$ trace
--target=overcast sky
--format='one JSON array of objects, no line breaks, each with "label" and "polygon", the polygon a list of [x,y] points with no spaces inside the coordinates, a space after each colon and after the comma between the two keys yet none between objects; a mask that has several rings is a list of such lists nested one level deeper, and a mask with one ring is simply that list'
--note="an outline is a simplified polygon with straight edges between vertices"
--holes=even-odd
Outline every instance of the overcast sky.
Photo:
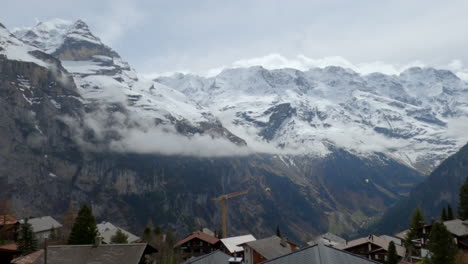
[{"label": "overcast sky", "polygon": [[301,1],[245,0],[213,0],[169,1],[143,0],[139,1],[121,0],[83,0],[77,1],[57,0],[3,1],[0,11],[0,22],[9,28],[35,25],[39,21],[55,18],[84,20],[95,34],[114,49],[138,71],[144,73],[156,73],[176,71],[206,72],[212,69],[234,65],[269,64],[284,66],[324,65],[339,61],[363,68],[387,69],[393,67],[400,68],[406,65],[426,65],[457,68],[463,72],[468,64],[468,1],[397,0],[393,1],[377,0],[305,0]]}]

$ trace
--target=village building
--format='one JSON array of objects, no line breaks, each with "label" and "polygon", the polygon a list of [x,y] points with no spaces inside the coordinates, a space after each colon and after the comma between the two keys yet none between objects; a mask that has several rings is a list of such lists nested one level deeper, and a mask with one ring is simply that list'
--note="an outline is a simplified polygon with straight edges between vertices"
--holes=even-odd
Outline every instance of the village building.
[{"label": "village building", "polygon": [[103,222],[99,224],[97,224],[97,228],[103,243],[107,244],[111,244],[112,242],[112,238],[117,232],[119,230],[126,235],[127,235],[127,242],[130,243],[134,243],[139,242],[141,241],[140,237],[137,236],[121,228],[116,226],[109,222]]},{"label": "village building", "polygon": [[[348,241],[344,244],[336,246],[338,248],[347,251],[365,258],[376,261],[381,263],[385,263],[387,257],[388,249],[390,241],[375,235],[369,235],[369,236],[350,241]],[[397,254],[400,258],[406,257],[405,256],[406,249],[399,245],[395,245]]]},{"label": "village building", "polygon": [[0,215],[0,240],[5,241],[15,241],[17,240],[18,232],[20,224],[14,216],[10,215]]},{"label": "village building", "polygon": [[314,238],[314,239],[306,243],[311,246],[321,243],[325,245],[334,246],[341,245],[339,244],[343,244],[347,241],[346,240],[334,234],[328,232]]},{"label": "village building", "polygon": [[[88,245],[69,245],[51,246],[47,247],[47,264],[145,264],[149,258],[149,255],[157,252],[157,250],[143,243],[132,243],[134,244]],[[44,249],[13,260],[12,264],[44,264]]]},{"label": "village building", "polygon": [[397,245],[403,246],[403,241],[402,239],[395,236],[385,235],[381,235],[380,237],[390,242],[391,241],[392,241]]},{"label": "village building", "polygon": [[378,262],[356,255],[346,251],[340,250],[336,248],[322,243],[319,243],[312,246],[307,247],[264,262],[262,263],[269,264],[312,264],[310,263],[319,264],[374,264],[378,263]]},{"label": "village building", "polygon": [[221,245],[220,249],[224,252],[234,257],[243,259],[244,257],[244,248],[240,245],[248,242],[255,241],[256,239],[253,235],[250,234],[246,235],[238,236],[226,238],[221,239]]},{"label": "village building", "polygon": [[292,252],[297,250],[298,248],[297,244],[290,242],[283,238],[277,236],[273,236],[268,238],[258,240],[245,243],[241,245],[244,249],[244,264],[254,264],[263,262]]},{"label": "village building", "polygon": [[[454,219],[455,220],[444,221],[443,223],[447,229],[452,235],[459,249],[461,249],[464,251],[468,251],[468,220]],[[420,228],[419,232],[422,236],[413,240],[412,241],[417,250],[418,256],[416,257],[422,258],[427,256],[428,251],[424,249],[427,245],[432,226],[432,224],[427,224]],[[407,230],[405,230],[395,235],[395,237],[400,238],[403,242],[406,237]]]},{"label": "village building", "polygon": [[184,262],[181,264],[231,264],[229,260],[233,257],[219,250],[215,251],[207,254],[196,257],[191,257],[193,258],[188,259]]},{"label": "village building", "polygon": [[13,243],[11,244],[0,245],[0,263],[10,263],[17,255],[18,257],[21,252],[18,249],[17,245]]},{"label": "village building", "polygon": [[[44,216],[42,217],[30,218],[29,217],[28,222],[31,226],[37,240],[40,242],[44,241],[45,238],[50,238],[54,235],[58,235],[59,230],[62,226],[60,223],[50,216]],[[19,222],[22,224],[24,223],[24,219]]]},{"label": "village building", "polygon": [[184,259],[189,259],[187,258],[203,255],[218,250],[220,247],[220,240],[217,238],[201,231],[196,231],[179,241],[175,244],[174,248],[179,248],[181,251]]}]

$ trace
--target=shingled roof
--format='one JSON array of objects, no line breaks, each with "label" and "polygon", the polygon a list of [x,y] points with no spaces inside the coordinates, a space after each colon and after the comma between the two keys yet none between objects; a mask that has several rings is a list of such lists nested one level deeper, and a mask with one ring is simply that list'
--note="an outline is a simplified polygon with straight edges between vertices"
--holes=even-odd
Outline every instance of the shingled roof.
[{"label": "shingled roof", "polygon": [[262,263],[275,264],[288,264],[292,263],[297,264],[339,264],[374,264],[379,262],[373,261],[336,248],[319,243],[315,245],[311,246],[305,248],[264,262]]},{"label": "shingled roof", "polygon": [[139,241],[140,239],[139,237],[121,228],[116,226],[109,222],[103,222],[99,224],[97,224],[98,233],[99,232],[102,238],[104,243],[109,244],[111,243],[112,237],[116,234],[118,230],[122,230],[120,231],[127,235],[127,239],[128,243],[133,243]]},{"label": "shingled roof", "polygon": [[231,257],[225,253],[219,250],[198,257],[189,259],[186,261],[181,264],[228,264]]},{"label": "shingled roof", "polygon": [[[345,250],[351,248],[364,244],[370,243],[382,248],[386,250],[388,250],[389,245],[389,241],[385,239],[375,235],[371,235],[369,236],[360,238],[355,240],[349,241],[344,244],[337,245],[336,248]],[[404,257],[406,251],[404,247],[397,245],[395,245],[397,253],[400,257]]]},{"label": "shingled roof", "polygon": [[[30,218],[29,217],[28,222],[31,226],[34,232],[37,233],[62,227],[60,223],[50,216],[44,216],[42,217]],[[25,220],[21,220],[20,223],[23,224]]]},{"label": "shingled roof", "polygon": [[[49,246],[48,249],[48,264],[138,264],[142,258],[148,245],[144,243],[134,243],[132,244],[112,244],[108,245],[106,244],[97,246],[93,245],[71,245]],[[44,264],[44,258],[38,258],[32,264]]]},{"label": "shingled roof", "polygon": [[275,236],[267,238],[249,242],[242,244],[248,246],[260,254],[267,259],[272,259],[292,252],[292,246],[288,243],[282,243],[282,238]]},{"label": "shingled roof", "polygon": [[197,238],[208,243],[213,245],[219,242],[220,240],[217,238],[213,236],[207,234],[201,231],[196,231],[191,234],[183,239],[177,242],[174,247],[178,247],[191,240]]},{"label": "shingled roof", "polygon": [[444,224],[449,232],[456,236],[460,237],[464,236],[468,236],[468,220],[463,221],[459,219],[455,219],[453,220],[445,221]]}]

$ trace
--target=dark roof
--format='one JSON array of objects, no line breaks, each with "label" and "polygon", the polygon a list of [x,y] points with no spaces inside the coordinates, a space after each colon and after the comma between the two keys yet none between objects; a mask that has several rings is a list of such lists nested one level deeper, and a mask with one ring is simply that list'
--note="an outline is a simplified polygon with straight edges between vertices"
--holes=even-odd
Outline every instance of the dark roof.
[{"label": "dark roof", "polygon": [[276,235],[271,237],[267,238],[249,242],[242,244],[250,247],[267,259],[270,259],[290,253],[292,250],[291,246],[288,241],[288,243],[282,243],[282,239]]},{"label": "dark roof", "polygon": [[[354,247],[369,243],[375,245],[384,249],[384,250],[388,250],[389,245],[390,241],[385,240],[385,239],[375,235],[368,235],[370,236],[360,238],[350,241],[348,241],[344,244],[337,245],[336,247],[340,249],[347,250]],[[400,257],[404,257],[407,250],[403,247],[395,244],[395,246],[397,253]]]},{"label": "dark roof", "polygon": [[355,255],[351,253],[328,246],[321,244],[316,244],[316,245],[307,247],[303,249],[284,255],[274,259],[263,262],[261,263],[276,264],[292,264],[290,263],[299,264],[372,264],[379,263],[374,261]]},{"label": "dark roof", "polygon": [[223,252],[219,250],[198,257],[189,259],[182,263],[183,264],[228,264],[229,258],[231,258],[232,257]]},{"label": "dark roof", "polygon": [[183,239],[177,242],[174,247],[176,247],[180,246],[185,243],[193,239],[197,238],[201,240],[209,243],[213,245],[219,242],[219,239],[213,236],[207,234],[201,231],[196,231],[191,234]]},{"label": "dark roof", "polygon": [[[148,244],[140,243],[141,244],[133,243],[131,244],[109,244],[96,246],[92,245],[71,245],[49,246],[48,249],[48,264],[125,264],[138,264],[142,257]],[[33,264],[43,264],[44,258],[38,258]]]}]

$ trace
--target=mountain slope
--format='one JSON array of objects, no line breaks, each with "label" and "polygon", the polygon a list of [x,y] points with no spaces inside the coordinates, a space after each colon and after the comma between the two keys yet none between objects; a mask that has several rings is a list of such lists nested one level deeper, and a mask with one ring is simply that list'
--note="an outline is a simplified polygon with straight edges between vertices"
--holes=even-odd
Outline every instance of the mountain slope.
[{"label": "mountain slope", "polygon": [[[59,59],[67,70],[72,74],[81,95],[84,99],[89,113],[90,126],[95,128],[96,134],[105,134],[100,136],[107,137],[120,150],[127,150],[132,151],[131,147],[114,141],[121,141],[119,137],[108,135],[119,134],[121,138],[134,133],[146,134],[157,127],[163,127],[185,136],[191,136],[195,133],[226,139],[236,144],[245,145],[244,141],[227,130],[210,114],[183,94],[173,89],[151,81],[140,79],[135,71],[114,50],[102,43],[100,39],[91,32],[87,24],[80,20],[73,22],[57,19],[41,22],[34,27],[21,29],[14,32],[23,41],[40,49]],[[120,130],[126,130],[124,134]]]},{"label": "mountain slope", "polygon": [[[446,135],[446,118],[440,117],[442,110],[427,114],[415,99],[400,92],[399,85],[389,86],[395,76],[377,76],[381,85],[369,85],[366,78],[343,68],[333,67],[302,72],[290,69],[268,71],[259,67],[229,70],[213,79],[191,76],[154,81],[141,79],[118,54],[99,40],[83,21],[69,22],[59,21],[43,22],[34,28],[15,33],[24,43],[9,34],[7,43],[15,43],[45,59],[56,63],[54,67],[43,66],[44,73],[28,72],[29,67],[15,68],[4,82],[8,89],[2,95],[2,107],[9,109],[2,120],[12,128],[2,131],[3,167],[0,172],[0,184],[8,186],[4,194],[21,210],[18,216],[50,214],[59,217],[70,203],[90,203],[98,220],[111,221],[138,233],[149,219],[166,228],[173,228],[180,233],[190,232],[194,225],[219,227],[219,209],[210,199],[225,193],[248,189],[250,194],[231,201],[229,221],[232,234],[248,230],[259,236],[270,235],[278,223],[289,237],[305,241],[314,235],[328,230],[339,233],[353,231],[366,224],[408,193],[410,188],[421,179],[421,174],[396,159],[411,144],[393,140],[390,132],[400,137],[406,133],[416,133],[411,142],[433,154],[432,160],[451,151],[457,143],[457,136],[443,142],[437,138]],[[40,112],[41,128],[49,141],[38,149],[33,147],[29,130],[23,135],[23,124],[14,120],[15,115],[27,116],[31,109],[22,107],[25,102],[18,73],[40,82],[31,86],[43,92],[44,104],[53,110]],[[464,117],[464,103],[465,84],[442,72],[420,69],[437,84],[446,83],[446,90],[454,94],[452,112],[447,117]],[[70,87],[57,82],[53,69],[60,69]],[[382,127],[387,123],[396,126],[388,130],[373,129],[376,124]],[[18,63],[8,56],[2,63],[6,65]],[[397,131],[400,124],[411,126],[403,131]],[[395,109],[399,109],[395,118],[389,118]],[[70,93],[65,97],[58,96],[66,90]],[[1,45],[3,51],[11,44]]]},{"label": "mountain slope", "polygon": [[383,215],[381,220],[370,229],[382,233],[394,233],[406,229],[410,220],[411,215],[414,209],[419,205],[422,209],[427,221],[439,218],[443,207],[449,204],[456,210],[459,200],[459,191],[462,185],[466,180],[468,176],[468,143],[456,153],[445,160],[421,183],[416,186],[410,193],[409,197],[405,198],[392,207]]},{"label": "mountain slope", "polygon": [[468,85],[449,71],[426,68],[411,68],[397,76],[390,76],[378,73],[363,76],[350,70],[332,66],[322,69],[318,68],[302,71],[291,69],[267,70],[261,67],[229,69],[212,78],[178,74],[168,77],[158,77],[156,81],[179,90],[210,110],[226,127],[252,144],[260,142],[273,152],[326,156],[330,151],[330,146],[345,149],[361,156],[371,155],[376,152],[381,152],[425,173],[429,173],[432,168],[462,145],[468,139],[462,128],[456,128],[456,124],[466,122],[468,115]]}]

